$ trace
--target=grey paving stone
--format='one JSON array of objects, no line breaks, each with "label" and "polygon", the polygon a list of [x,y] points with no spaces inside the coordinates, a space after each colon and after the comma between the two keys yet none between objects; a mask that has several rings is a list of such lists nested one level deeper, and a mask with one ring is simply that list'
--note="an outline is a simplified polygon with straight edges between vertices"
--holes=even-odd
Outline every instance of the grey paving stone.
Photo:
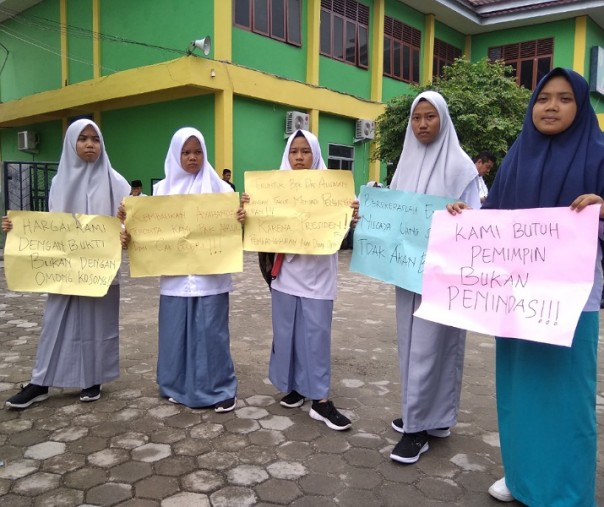
[{"label": "grey paving stone", "polygon": [[278,479],[269,479],[256,487],[255,490],[259,499],[268,502],[285,505],[289,505],[298,497],[302,496],[302,492],[294,481]]},{"label": "grey paving stone", "polygon": [[203,493],[208,493],[216,490],[224,484],[224,480],[220,474],[214,472],[203,470],[199,470],[186,475],[182,479],[183,488],[188,491]]},{"label": "grey paving stone", "polygon": [[337,479],[330,475],[321,473],[309,473],[300,479],[298,482],[303,492],[307,495],[317,495],[333,497],[343,490],[345,486],[341,480]]},{"label": "grey paving stone", "polygon": [[247,507],[252,506],[256,503],[257,499],[256,495],[252,489],[240,487],[230,486],[222,489],[214,493],[210,496],[211,503],[213,507]]},{"label": "grey paving stone", "polygon": [[93,488],[87,491],[85,499],[87,502],[94,505],[105,506],[113,505],[131,498],[133,493],[133,489],[131,485],[122,483],[113,483],[109,484],[104,484]]},{"label": "grey paving stone", "polygon": [[12,491],[17,494],[20,494],[26,496],[37,496],[57,488],[59,485],[61,479],[60,475],[43,472],[38,472],[23,478],[16,481]]},{"label": "grey paving stone", "polygon": [[64,475],[64,483],[67,487],[75,489],[87,490],[93,487],[107,482],[108,474],[105,470],[93,468],[83,468]]},{"label": "grey paving stone", "polygon": [[195,493],[182,492],[165,499],[161,502],[161,507],[210,507],[210,503],[209,499],[206,495]]},{"label": "grey paving stone", "polygon": [[153,477],[148,477],[139,481],[134,485],[135,489],[135,494],[137,497],[157,499],[165,498],[178,492],[179,490],[179,486],[178,479],[174,477],[169,477],[157,475]]},{"label": "grey paving stone", "polygon": [[197,467],[194,458],[186,456],[173,456],[164,459],[155,464],[154,467],[155,472],[161,475],[178,477],[196,469]]},{"label": "grey paving stone", "polygon": [[221,452],[215,452],[213,451],[197,457],[197,463],[200,468],[212,470],[225,470],[235,465],[238,461],[237,455],[235,453]]},{"label": "grey paving stone", "polygon": [[142,462],[129,461],[114,467],[110,470],[109,480],[113,482],[119,482],[132,484],[146,477],[153,475],[153,468],[151,464]]}]

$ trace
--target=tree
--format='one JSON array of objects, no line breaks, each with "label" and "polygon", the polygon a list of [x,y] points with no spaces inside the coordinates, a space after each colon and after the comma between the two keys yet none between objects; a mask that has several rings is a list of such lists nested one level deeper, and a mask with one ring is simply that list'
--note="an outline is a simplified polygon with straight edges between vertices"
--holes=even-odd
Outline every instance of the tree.
[{"label": "tree", "polygon": [[[475,63],[458,58],[452,65],[444,67],[444,75],[425,87],[413,86],[410,95],[403,95],[393,98],[387,103],[385,112],[377,119],[376,134],[378,145],[374,158],[388,164],[388,181],[390,181],[399,158],[409,117],[410,107],[415,96],[422,91],[433,90],[440,92],[445,98],[462,147],[472,157],[482,150],[488,150],[494,153],[499,163],[520,132],[531,92],[525,88],[518,86],[507,67],[500,61],[491,63],[484,59]],[[490,181],[494,176],[495,170],[489,176]]]}]

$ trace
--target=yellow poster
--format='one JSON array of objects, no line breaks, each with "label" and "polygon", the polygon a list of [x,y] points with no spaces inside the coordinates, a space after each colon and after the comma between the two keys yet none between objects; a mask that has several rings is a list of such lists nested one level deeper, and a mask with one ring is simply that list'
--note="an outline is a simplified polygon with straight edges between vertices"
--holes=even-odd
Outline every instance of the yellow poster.
[{"label": "yellow poster", "polygon": [[279,170],[245,172],[245,188],[250,197],[250,202],[245,205],[247,216],[245,225],[244,246],[245,251],[256,251],[307,254],[334,254],[340,247],[343,239],[348,231],[353,211],[350,206],[355,197],[353,177],[350,171],[318,170]]},{"label": "yellow poster", "polygon": [[121,261],[121,249],[120,238],[121,224],[117,218],[104,216],[77,214],[22,211],[8,211],[8,216],[12,222],[13,227],[6,237],[4,257],[5,263],[5,272],[8,288],[14,291],[37,292],[96,297],[101,297],[105,295],[119,268]]},{"label": "yellow poster", "polygon": [[132,235],[128,250],[130,261],[130,273],[132,277],[158,276],[162,275],[219,274],[238,272],[243,271],[242,228],[236,217],[236,212],[239,207],[239,193],[223,193],[143,197],[130,197],[125,199],[126,217],[126,229]]}]

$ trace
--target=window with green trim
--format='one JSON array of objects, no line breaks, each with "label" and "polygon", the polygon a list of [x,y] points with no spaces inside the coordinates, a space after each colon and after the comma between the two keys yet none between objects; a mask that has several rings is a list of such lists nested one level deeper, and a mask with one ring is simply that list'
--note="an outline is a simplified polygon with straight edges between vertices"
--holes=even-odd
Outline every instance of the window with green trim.
[{"label": "window with green trim", "polygon": [[540,79],[552,69],[554,42],[553,37],[544,39],[528,41],[489,48],[488,53],[488,58],[493,61],[498,60],[503,60],[505,64],[512,67],[512,74],[516,79],[517,83],[531,90],[535,88]]},{"label": "window with green trim", "polygon": [[297,46],[301,46],[301,0],[233,0],[233,22],[234,26],[262,35]]},{"label": "window with green trim", "polygon": [[439,39],[435,38],[434,41],[433,70],[433,77],[442,76],[443,74],[443,67],[454,64],[454,60],[462,57],[462,50],[454,46]]},{"label": "window with green trim", "polygon": [[368,68],[368,41],[369,7],[354,0],[321,0],[320,39],[320,53],[325,56],[363,68]]},{"label": "window with green trim", "polygon": [[393,18],[385,16],[384,21],[384,75],[409,83],[419,84],[421,40],[421,33],[420,31]]}]

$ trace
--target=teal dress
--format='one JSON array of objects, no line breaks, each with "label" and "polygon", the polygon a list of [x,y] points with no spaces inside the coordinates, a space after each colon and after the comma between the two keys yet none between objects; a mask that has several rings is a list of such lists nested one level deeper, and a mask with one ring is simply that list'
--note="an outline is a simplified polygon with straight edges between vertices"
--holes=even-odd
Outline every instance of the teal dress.
[{"label": "teal dress", "polygon": [[[498,416],[501,448],[506,484],[514,498],[532,507],[595,507],[596,448],[597,444],[596,415],[597,348],[599,327],[599,305],[602,287],[602,273],[598,266],[601,256],[599,252],[592,291],[575,329],[572,348],[506,338],[497,338],[496,380]],[[568,207],[579,195],[592,194],[604,197],[604,137],[589,99],[589,86],[583,77],[569,69],[555,68],[543,78],[533,93],[527,111],[521,133],[503,160],[483,209],[518,209]],[[545,84],[555,77],[562,77],[571,85],[576,103],[576,114],[571,126],[553,136],[540,132],[533,123],[532,112]]]},{"label": "teal dress", "polygon": [[596,385],[597,349],[599,330],[599,312],[583,312],[575,331],[572,348],[507,338],[497,338],[496,359],[497,404],[502,457],[507,485],[515,499],[531,507],[595,507],[596,433]]}]

